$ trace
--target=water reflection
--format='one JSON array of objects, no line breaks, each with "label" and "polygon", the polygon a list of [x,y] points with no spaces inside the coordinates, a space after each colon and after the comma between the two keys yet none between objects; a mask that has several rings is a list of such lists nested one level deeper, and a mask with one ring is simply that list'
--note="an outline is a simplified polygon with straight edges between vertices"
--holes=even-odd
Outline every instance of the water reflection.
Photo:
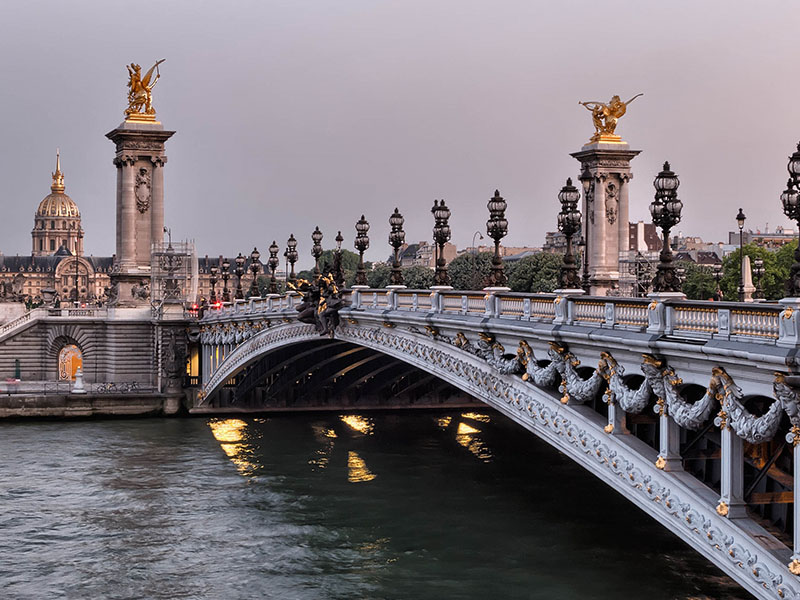
[{"label": "water reflection", "polygon": [[463,422],[459,422],[456,437],[456,441],[468,450],[475,456],[484,462],[491,462],[492,458],[491,451],[487,445],[480,437],[481,431]]},{"label": "water reflection", "polygon": [[489,415],[480,413],[470,412],[462,413],[461,417],[478,421],[485,423],[490,423],[491,419]]},{"label": "water reflection", "polygon": [[439,427],[443,429],[447,429],[452,421],[452,417],[450,416],[444,416],[446,417],[441,417],[437,419],[437,423]]},{"label": "water reflection", "polygon": [[348,451],[348,481],[352,483],[373,481],[377,476],[369,470],[364,460],[354,451]]},{"label": "water reflection", "polygon": [[312,429],[315,440],[322,446],[316,450],[313,457],[307,463],[312,466],[312,470],[321,470],[327,468],[334,446],[334,440],[338,437],[333,429],[317,424],[312,424]]},{"label": "water reflection", "polygon": [[374,431],[374,425],[372,419],[358,415],[341,415],[340,420],[354,430],[365,435],[372,435]]},{"label": "water reflection", "polygon": [[253,454],[253,446],[245,441],[248,436],[248,423],[240,419],[210,419],[208,424],[215,439],[220,442],[220,447],[231,460],[241,475],[251,476],[259,466],[250,460]]}]

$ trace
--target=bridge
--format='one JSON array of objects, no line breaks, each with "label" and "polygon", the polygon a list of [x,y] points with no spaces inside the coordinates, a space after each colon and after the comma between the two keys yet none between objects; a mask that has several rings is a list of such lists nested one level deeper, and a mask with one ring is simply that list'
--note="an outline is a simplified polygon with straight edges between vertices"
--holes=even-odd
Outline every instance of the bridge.
[{"label": "bridge", "polygon": [[[507,416],[563,453],[630,500],[760,598],[800,598],[800,528],[795,527],[800,511],[795,482],[800,464],[800,400],[795,385],[800,314],[789,299],[780,304],[751,304],[678,300],[665,295],[651,300],[571,295],[396,289],[356,289],[343,292],[350,305],[340,311],[341,321],[332,340],[376,353],[440,379]],[[297,321],[299,296],[288,294],[235,302],[207,312],[200,321],[199,341],[202,365],[202,385],[193,405],[197,411],[217,404],[225,384],[250,381],[273,371],[258,366],[281,350],[301,361],[308,349],[333,343],[308,324]]]}]

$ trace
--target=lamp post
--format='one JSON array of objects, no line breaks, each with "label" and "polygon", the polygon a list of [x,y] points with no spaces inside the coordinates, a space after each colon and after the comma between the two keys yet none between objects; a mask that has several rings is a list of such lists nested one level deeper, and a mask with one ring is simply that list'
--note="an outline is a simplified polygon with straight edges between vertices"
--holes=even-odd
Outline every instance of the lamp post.
[{"label": "lamp post", "polygon": [[279,248],[275,241],[273,241],[268,250],[270,255],[268,259],[268,266],[271,272],[269,288],[269,294],[278,294],[277,281],[275,275],[276,270],[279,264],[278,254]]},{"label": "lamp post", "polygon": [[487,233],[494,242],[494,254],[492,258],[492,270],[489,277],[489,287],[501,288],[506,286],[508,281],[507,276],[505,275],[501,256],[499,251],[500,241],[508,234],[508,222],[505,216],[505,211],[507,207],[507,202],[499,195],[499,190],[495,190],[494,196],[489,201],[487,205],[491,216],[487,222]]},{"label": "lamp post", "polygon": [[240,252],[234,260],[236,265],[234,271],[237,278],[237,286],[235,294],[235,299],[244,299],[243,288],[242,290],[241,279],[244,273],[244,265],[246,260]]},{"label": "lamp post", "polygon": [[655,177],[654,186],[656,190],[654,199],[650,206],[650,210],[654,224],[662,229],[663,235],[663,243],[656,275],[653,281],[653,291],[657,293],[670,292],[681,292],[681,282],[673,264],[673,256],[670,245],[669,235],[671,228],[680,222],[683,203],[677,198],[677,190],[680,184],[678,177],[670,169],[669,162],[665,162],[662,171]]},{"label": "lamp post", "polygon": [[218,280],[217,276],[219,272],[219,267],[215,265],[212,265],[209,270],[210,270],[210,276],[209,280],[211,288],[210,303],[214,306],[217,302],[217,298],[215,288],[216,284]]},{"label": "lamp post", "polygon": [[583,245],[583,258],[582,262],[583,269],[582,286],[588,295],[590,291],[589,270],[589,236],[591,213],[591,205],[593,201],[594,188],[593,183],[594,179],[586,165],[584,167],[579,178],[582,185],[585,202],[585,215]]},{"label": "lamp post", "polygon": [[448,223],[451,212],[443,200],[435,200],[431,211],[435,219],[435,224],[433,230],[433,237],[436,244],[435,267],[435,271],[434,282],[437,287],[450,287],[450,281],[444,256],[444,246],[449,240],[451,236],[451,230]]},{"label": "lamp post", "polygon": [[315,281],[319,279],[321,273],[319,265],[319,260],[323,251],[321,244],[323,237],[324,236],[317,225],[312,235],[312,255],[315,260],[315,265],[313,273]]},{"label": "lamp post", "polygon": [[566,236],[566,249],[559,275],[559,288],[572,290],[579,289],[581,283],[576,260],[573,252],[572,239],[573,235],[581,229],[581,215],[577,208],[577,203],[580,197],[578,190],[572,184],[572,179],[568,178],[565,185],[560,191],[558,195],[562,208],[558,215],[558,229]]},{"label": "lamp post", "polygon": [[252,273],[252,281],[248,292],[248,296],[253,297],[260,297],[260,291],[258,287],[257,280],[258,273],[260,269],[259,264],[260,253],[255,246],[250,256],[251,262],[249,267]]},{"label": "lamp post", "polygon": [[765,274],[764,261],[760,258],[755,258],[753,262],[754,266],[753,273],[755,275],[756,281],[754,296],[753,296],[755,300],[764,300],[764,295],[763,290],[761,284],[763,275]]},{"label": "lamp post", "polygon": [[389,221],[391,228],[389,236],[389,243],[393,249],[393,261],[390,280],[392,286],[404,286],[399,256],[399,251],[405,240],[405,233],[403,229],[404,219],[402,215],[396,207],[394,213],[390,216]]},{"label": "lamp post", "polygon": [[[797,151],[793,153],[789,160],[787,167],[790,175],[786,190],[782,193],[781,198],[785,215],[790,219],[796,222],[799,232],[800,230],[800,205],[798,198],[800,187],[800,142],[797,146]],[[787,297],[795,298],[800,297],[800,242],[794,253],[794,263],[791,265],[789,279],[785,283]]]},{"label": "lamp post", "polygon": [[228,282],[230,278],[230,269],[231,265],[230,261],[226,258],[222,259],[221,267],[222,271],[221,276],[223,283],[222,302],[230,302],[231,298],[230,291],[228,287]]},{"label": "lamp post", "polygon": [[294,266],[298,258],[297,245],[297,241],[292,233],[287,241],[287,248],[283,255],[291,266],[290,272],[288,276],[288,283],[291,283],[294,287],[297,278],[295,272]]},{"label": "lamp post", "polygon": [[343,287],[345,279],[342,262],[342,242],[345,240],[339,230],[335,239],[336,243],[336,248],[334,252],[334,260],[333,271],[334,281],[337,286]]},{"label": "lamp post", "polygon": [[355,280],[355,286],[364,287],[368,286],[365,268],[363,258],[364,252],[369,248],[369,240],[368,233],[370,226],[364,215],[355,223],[356,235],[354,246],[359,251],[359,262]]},{"label": "lamp post", "polygon": [[743,266],[744,262],[743,245],[743,229],[746,219],[746,217],[740,207],[736,219],[739,230],[740,236],[740,260],[739,277],[738,298],[739,302],[744,302],[745,296]]}]

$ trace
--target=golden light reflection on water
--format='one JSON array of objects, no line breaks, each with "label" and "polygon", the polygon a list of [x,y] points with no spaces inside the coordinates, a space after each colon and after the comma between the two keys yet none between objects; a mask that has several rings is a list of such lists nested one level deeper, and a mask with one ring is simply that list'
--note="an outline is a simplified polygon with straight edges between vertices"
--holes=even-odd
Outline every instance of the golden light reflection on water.
[{"label": "golden light reflection on water", "polygon": [[354,451],[348,451],[348,481],[352,483],[373,481],[377,476],[369,470],[364,460]]},{"label": "golden light reflection on water", "polygon": [[484,462],[491,462],[493,457],[491,451],[479,437],[480,430],[460,421],[456,435],[456,441],[478,458]]},{"label": "golden light reflection on water", "polygon": [[334,430],[321,425],[315,424],[312,429],[316,441],[321,444],[321,447],[315,451],[314,455],[307,463],[313,467],[313,470],[324,469],[328,466],[334,446],[334,439],[338,437]]},{"label": "golden light reflection on water", "polygon": [[452,416],[445,416],[447,417],[443,417],[437,418],[437,423],[440,428],[445,429],[449,426],[452,420]]},{"label": "golden light reflection on water", "polygon": [[242,475],[252,475],[258,465],[249,460],[253,450],[251,445],[244,441],[247,437],[247,423],[239,419],[210,419],[208,424],[215,439],[220,442],[220,447],[230,459]]},{"label": "golden light reflection on water", "polygon": [[461,415],[464,418],[466,418],[479,421],[484,423],[488,423],[492,420],[489,415],[478,413],[472,412],[468,412]]},{"label": "golden light reflection on water", "polygon": [[341,421],[347,425],[352,429],[366,435],[372,435],[374,429],[374,425],[371,419],[369,418],[358,415],[341,415],[340,417]]}]

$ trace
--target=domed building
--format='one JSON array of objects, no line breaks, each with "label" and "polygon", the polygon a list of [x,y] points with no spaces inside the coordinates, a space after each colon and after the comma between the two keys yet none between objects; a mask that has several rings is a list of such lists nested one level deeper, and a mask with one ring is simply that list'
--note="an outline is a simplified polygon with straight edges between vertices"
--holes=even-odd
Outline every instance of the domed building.
[{"label": "domed building", "polygon": [[52,175],[51,193],[41,201],[35,215],[34,229],[32,231],[32,256],[45,256],[54,254],[62,246],[68,250],[71,254],[79,256],[83,255],[83,231],[81,227],[81,221],[80,212],[77,205],[65,192],[64,177],[60,167],[60,154],[57,152],[56,170]]},{"label": "domed building", "polygon": [[64,178],[60,164],[60,154],[57,153],[56,169],[52,176],[51,192],[39,204],[34,216],[34,227],[32,231],[32,252],[30,256],[5,256],[0,253],[0,301],[14,301],[27,300],[37,303],[43,298],[57,294],[63,300],[78,300],[82,302],[103,301],[106,288],[110,285],[113,257],[83,257],[83,232],[78,205],[65,192]]}]

